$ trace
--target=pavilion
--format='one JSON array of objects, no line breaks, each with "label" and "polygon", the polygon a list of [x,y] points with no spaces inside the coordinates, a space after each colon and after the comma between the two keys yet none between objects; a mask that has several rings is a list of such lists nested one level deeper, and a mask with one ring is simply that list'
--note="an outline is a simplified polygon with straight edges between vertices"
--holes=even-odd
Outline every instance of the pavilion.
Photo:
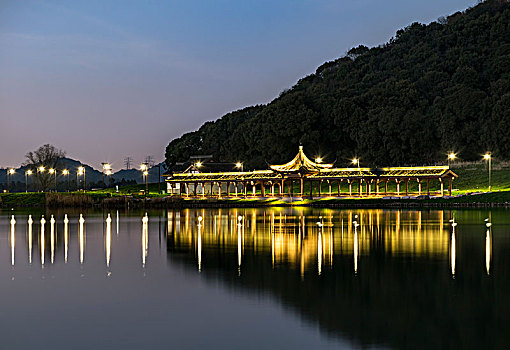
[{"label": "pavilion", "polygon": [[[362,196],[407,196],[411,194],[409,186],[412,182],[417,183],[417,188],[412,195],[444,195],[444,187],[446,182],[449,195],[452,195],[452,181],[458,176],[446,166],[397,167],[381,168],[336,168],[331,164],[325,164],[310,160],[305,154],[301,145],[298,153],[290,162],[280,165],[270,165],[268,170],[242,171],[203,172],[196,167],[192,167],[182,172],[170,172],[165,174],[167,186],[167,192],[173,195],[188,197],[293,197]],[[439,182],[440,191],[431,191],[431,181]]]}]

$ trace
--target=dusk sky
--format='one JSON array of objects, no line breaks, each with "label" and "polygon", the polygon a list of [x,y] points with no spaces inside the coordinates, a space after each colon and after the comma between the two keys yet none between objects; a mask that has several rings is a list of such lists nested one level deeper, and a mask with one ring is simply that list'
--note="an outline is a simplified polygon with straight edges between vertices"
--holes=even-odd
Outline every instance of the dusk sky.
[{"label": "dusk sky", "polygon": [[383,1],[371,0],[199,1],[38,1],[0,0],[0,167],[19,166],[28,152],[47,142],[67,151],[68,156],[98,168],[101,161],[111,161],[115,170],[123,167],[123,159],[130,155],[137,165],[148,155],[153,155],[156,161],[163,160],[165,147],[171,139],[198,128],[204,121],[217,119],[228,112],[250,105],[268,102],[326,61],[342,56],[352,47],[361,44],[372,46],[383,43],[393,36],[398,29],[416,21],[426,23],[476,4],[474,0]]}]

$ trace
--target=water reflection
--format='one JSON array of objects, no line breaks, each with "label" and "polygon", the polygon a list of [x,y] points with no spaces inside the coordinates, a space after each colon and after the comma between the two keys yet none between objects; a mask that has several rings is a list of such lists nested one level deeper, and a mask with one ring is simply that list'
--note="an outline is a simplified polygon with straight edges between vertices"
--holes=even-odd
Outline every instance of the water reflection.
[{"label": "water reflection", "polygon": [[[30,264],[39,244],[41,266],[45,266],[45,252],[51,254],[51,261],[40,274],[56,271],[59,261],[69,272],[77,266],[84,270],[91,266],[110,276],[111,271],[148,271],[157,268],[158,245],[153,243],[156,236],[160,239],[159,254],[173,266],[184,266],[185,273],[207,281],[214,281],[210,286],[227,286],[226,290],[272,298],[283,305],[306,324],[311,323],[329,335],[348,338],[361,346],[376,345],[398,348],[456,348],[459,342],[481,348],[500,347],[505,348],[509,341],[509,335],[500,336],[499,332],[509,324],[510,306],[506,296],[510,291],[510,280],[507,269],[510,244],[507,222],[492,227],[492,217],[484,222],[487,213],[437,210],[323,210],[274,208],[258,209],[171,210],[155,213],[140,213],[119,217],[119,211],[100,215],[51,213],[31,216],[6,216],[4,220],[5,257],[5,264],[19,276],[23,272],[26,252]],[[167,221],[162,237],[154,220]],[[174,281],[165,275],[159,283],[167,288]],[[49,236],[45,230],[45,217],[49,217]],[[40,232],[33,249],[33,229],[36,235]],[[16,242],[18,246],[18,261],[14,260]],[[151,248],[151,261],[148,265],[149,244]],[[500,220],[507,220],[505,211]],[[6,262],[10,252],[10,265]],[[117,236],[111,237],[114,228]],[[503,338],[494,346],[498,337]]]}]

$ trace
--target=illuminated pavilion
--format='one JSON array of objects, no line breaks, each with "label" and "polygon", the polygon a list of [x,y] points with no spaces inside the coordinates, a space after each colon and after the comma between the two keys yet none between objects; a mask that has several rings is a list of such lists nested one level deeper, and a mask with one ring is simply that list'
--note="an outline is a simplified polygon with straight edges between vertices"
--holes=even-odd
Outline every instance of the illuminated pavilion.
[{"label": "illuminated pavilion", "polygon": [[[290,162],[280,165],[269,165],[269,170],[210,172],[201,172],[199,167],[191,167],[182,172],[166,173],[167,192],[173,195],[188,197],[291,197],[297,196],[304,197],[349,196],[355,197],[378,196],[444,195],[445,183],[450,196],[452,192],[452,181],[458,176],[446,166],[399,167],[379,168],[335,168],[333,164],[324,164],[310,160],[305,154],[301,145],[298,153]],[[431,191],[431,180],[439,184],[439,191]],[[417,189],[412,194],[408,185],[413,182],[417,184]]]}]

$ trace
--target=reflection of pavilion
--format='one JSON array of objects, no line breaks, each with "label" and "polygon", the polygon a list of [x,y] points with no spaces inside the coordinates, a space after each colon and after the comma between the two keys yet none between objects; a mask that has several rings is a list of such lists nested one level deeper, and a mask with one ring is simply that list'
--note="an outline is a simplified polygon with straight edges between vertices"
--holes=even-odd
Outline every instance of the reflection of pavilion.
[{"label": "reflection of pavilion", "polygon": [[[303,275],[307,271],[320,271],[325,268],[332,267],[337,257],[350,257],[356,271],[359,258],[370,254],[373,249],[383,249],[386,254],[392,256],[438,256],[447,260],[450,248],[450,233],[445,221],[443,211],[422,212],[418,211],[362,210],[348,210],[336,212],[321,210],[320,215],[298,210],[287,212],[276,210],[247,209],[217,210],[213,212],[204,210],[198,211],[188,209],[181,211],[168,211],[168,226],[169,244],[177,251],[192,252],[200,265],[207,263],[208,257],[222,252],[232,254],[232,266],[236,259],[241,266],[245,256],[258,256],[270,262],[273,267],[284,265],[300,270]],[[198,217],[204,218],[198,227]]]},{"label": "reflection of pavilion", "polygon": [[[293,160],[283,165],[270,165],[268,170],[247,171],[235,172],[200,172],[199,167],[195,167],[193,171],[177,173],[166,174],[168,193],[184,196],[197,196],[201,197],[210,196],[254,196],[258,194],[262,197],[287,196],[335,196],[406,195],[410,195],[410,184],[417,183],[417,188],[413,193],[419,195],[432,193],[430,186],[431,180],[439,182],[440,189],[439,194],[444,194],[444,182],[447,182],[449,195],[451,195],[453,179],[458,176],[445,166],[373,168],[334,168],[332,164],[324,164],[311,161],[304,153],[301,145],[299,151]],[[295,188],[296,184],[300,190],[296,193]],[[425,189],[421,187],[425,182]],[[315,192],[313,186],[317,184]]]}]

